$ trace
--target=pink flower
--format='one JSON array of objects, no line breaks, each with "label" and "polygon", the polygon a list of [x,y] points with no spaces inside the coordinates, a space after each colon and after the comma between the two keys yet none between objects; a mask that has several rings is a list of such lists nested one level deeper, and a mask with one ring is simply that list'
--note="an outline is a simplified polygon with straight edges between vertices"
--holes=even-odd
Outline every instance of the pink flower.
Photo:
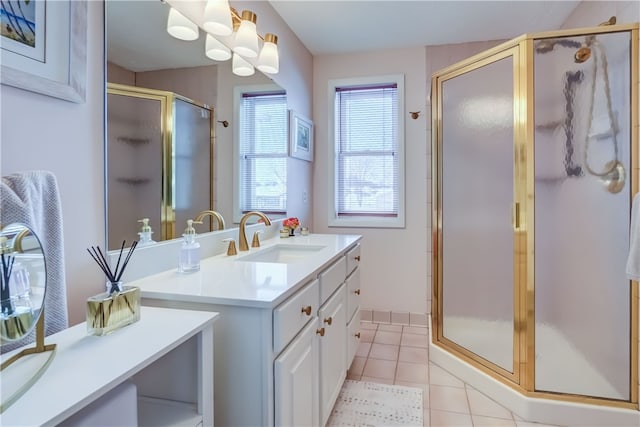
[{"label": "pink flower", "polygon": [[300,223],[298,218],[294,217],[291,217],[284,220],[283,223],[284,226],[290,228],[290,229],[294,229],[298,227]]}]

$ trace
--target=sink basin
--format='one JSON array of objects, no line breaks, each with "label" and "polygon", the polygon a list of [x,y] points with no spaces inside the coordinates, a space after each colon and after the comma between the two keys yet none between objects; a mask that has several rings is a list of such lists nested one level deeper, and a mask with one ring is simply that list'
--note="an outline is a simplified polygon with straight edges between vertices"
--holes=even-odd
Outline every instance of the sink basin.
[{"label": "sink basin", "polygon": [[292,245],[279,244],[263,249],[255,253],[240,257],[236,259],[238,261],[276,263],[293,263],[302,261],[308,256],[325,248],[325,246],[309,245]]}]

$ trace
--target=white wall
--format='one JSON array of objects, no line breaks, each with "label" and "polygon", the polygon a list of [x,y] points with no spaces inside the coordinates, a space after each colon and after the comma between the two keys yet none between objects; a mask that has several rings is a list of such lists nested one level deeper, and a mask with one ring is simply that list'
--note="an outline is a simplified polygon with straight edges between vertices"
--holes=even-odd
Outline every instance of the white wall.
[{"label": "white wall", "polygon": [[74,324],[85,320],[85,299],[100,292],[104,287],[104,275],[85,250],[92,245],[104,245],[104,217],[103,116],[104,112],[103,29],[103,6],[101,2],[90,1],[88,5],[88,31],[86,100],[84,104],[73,103],[7,86],[0,86],[1,104],[1,174],[5,175],[26,170],[43,169],[53,172],[57,177],[62,204],[63,217],[65,262],[70,323]]},{"label": "white wall", "polygon": [[[364,236],[361,252],[362,260],[362,308],[397,312],[427,313],[429,309],[430,253],[430,203],[427,198],[430,181],[428,174],[430,143],[428,135],[429,116],[426,112],[427,80],[425,65],[425,47],[356,54],[318,56],[314,58],[313,77],[313,117],[315,122],[314,209],[313,231],[323,233],[345,233],[360,234]],[[405,131],[406,227],[402,229],[385,229],[329,227],[327,208],[331,205],[328,192],[329,178],[326,173],[330,159],[328,119],[328,80],[333,79],[385,75],[390,74],[405,74]],[[409,111],[422,111],[417,120],[410,119]]]}]

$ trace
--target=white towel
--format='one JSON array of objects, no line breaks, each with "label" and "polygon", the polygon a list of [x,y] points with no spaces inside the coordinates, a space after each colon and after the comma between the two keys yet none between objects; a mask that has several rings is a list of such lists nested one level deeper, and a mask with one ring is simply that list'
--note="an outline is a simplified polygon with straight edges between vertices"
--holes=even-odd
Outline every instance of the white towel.
[{"label": "white towel", "polygon": [[640,280],[640,193],[637,193],[633,198],[631,214],[630,231],[630,245],[626,268],[627,277],[631,280]]},{"label": "white towel", "polygon": [[[0,224],[22,223],[32,229],[38,236],[43,247],[46,263],[46,273],[47,285],[45,297],[45,334],[50,335],[68,327],[68,320],[64,258],[62,218],[61,205],[56,178],[51,172],[43,171],[28,171],[3,177],[0,186]],[[2,353],[35,341],[35,330],[24,338],[10,343],[2,344]]]}]

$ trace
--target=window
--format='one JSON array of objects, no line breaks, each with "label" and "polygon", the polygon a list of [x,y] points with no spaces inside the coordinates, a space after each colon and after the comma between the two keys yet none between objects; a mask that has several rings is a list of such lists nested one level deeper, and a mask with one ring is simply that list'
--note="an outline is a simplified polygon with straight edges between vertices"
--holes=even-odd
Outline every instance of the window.
[{"label": "window", "polygon": [[330,98],[334,100],[332,108],[334,144],[333,157],[329,163],[333,165],[332,178],[332,208],[329,214],[329,226],[367,227],[404,227],[404,123],[402,111],[404,90],[402,76],[387,76],[378,78],[339,80],[329,82]]},{"label": "window", "polygon": [[271,216],[283,215],[286,213],[288,136],[286,94],[282,91],[243,92],[238,94],[239,107],[238,154],[238,195],[234,217],[238,222],[243,213],[254,210],[259,210]]}]

